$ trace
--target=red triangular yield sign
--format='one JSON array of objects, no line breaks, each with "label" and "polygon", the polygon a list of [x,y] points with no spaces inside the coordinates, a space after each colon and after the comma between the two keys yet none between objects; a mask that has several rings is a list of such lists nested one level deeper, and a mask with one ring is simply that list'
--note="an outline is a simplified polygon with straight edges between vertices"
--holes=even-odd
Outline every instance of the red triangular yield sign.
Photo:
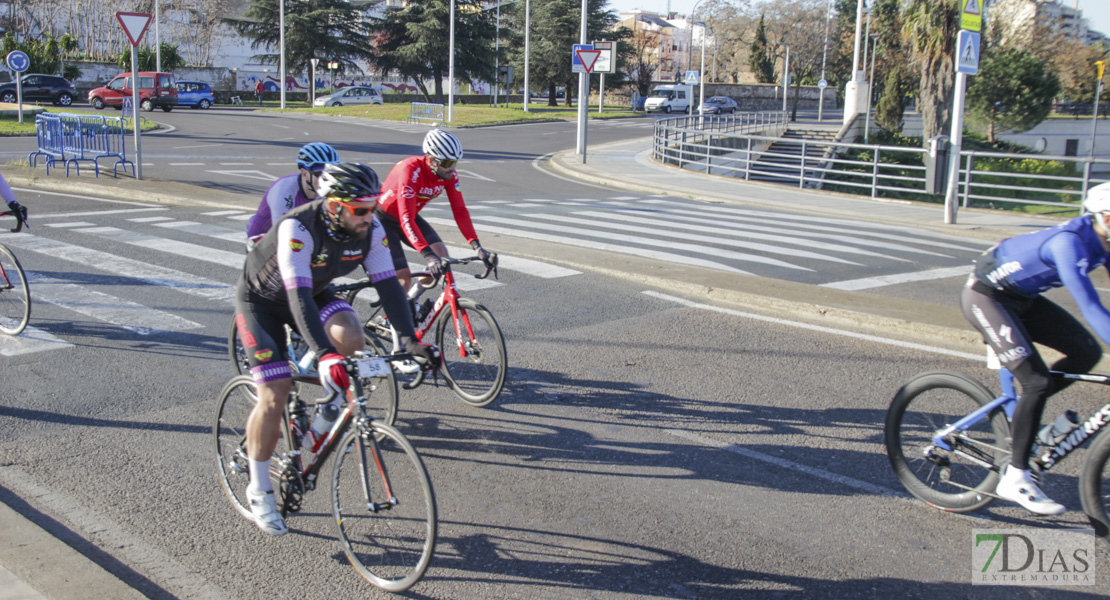
[{"label": "red triangular yield sign", "polygon": [[594,65],[601,53],[601,50],[575,50],[586,72],[591,73]]},{"label": "red triangular yield sign", "polygon": [[116,12],[115,15],[125,32],[132,46],[138,46],[150,23],[153,15],[142,13]]},{"label": "red triangular yield sign", "polygon": [[972,15],[981,15],[981,11],[979,7],[979,0],[967,0],[965,4],[964,13]]}]

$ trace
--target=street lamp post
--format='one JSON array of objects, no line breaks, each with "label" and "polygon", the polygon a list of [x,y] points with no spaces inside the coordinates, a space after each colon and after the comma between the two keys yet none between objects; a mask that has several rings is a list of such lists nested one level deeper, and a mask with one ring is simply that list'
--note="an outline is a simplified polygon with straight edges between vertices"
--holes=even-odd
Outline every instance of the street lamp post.
[{"label": "street lamp post", "polygon": [[449,52],[448,95],[447,122],[453,122],[453,116],[454,82],[455,78],[454,71],[455,49],[455,1],[451,0],[449,16],[450,21],[449,30]]},{"label": "street lamp post", "polygon": [[286,77],[284,33],[284,0],[280,0],[279,17],[279,48],[280,55],[279,60],[280,109],[286,109]]},{"label": "street lamp post", "polygon": [[694,22],[693,19],[696,14],[696,11],[698,7],[703,0],[698,0],[694,5],[689,17],[689,40],[687,68],[688,70],[692,65],[693,32],[693,26]]},{"label": "street lamp post", "polygon": [[706,26],[704,22],[701,22],[702,26],[701,55],[701,61],[699,75],[699,114],[703,114],[705,78],[705,38]]},{"label": "street lamp post", "polygon": [[315,92],[315,70],[318,63],[319,59],[314,57],[310,59],[311,70],[310,71],[310,106],[314,106]]},{"label": "street lamp post", "polygon": [[865,122],[864,143],[868,143],[869,137],[869,131],[873,92],[874,87],[874,76],[875,62],[877,50],[877,43],[879,36],[878,34],[870,36],[872,43],[870,75],[869,76],[868,101]]},{"label": "street lamp post", "polygon": [[847,123],[861,112],[861,104],[860,93],[864,93],[861,88],[867,85],[863,80],[863,72],[860,61],[861,39],[863,24],[864,0],[857,0],[857,10],[854,40],[852,79],[846,84],[845,93],[845,99],[844,122]]},{"label": "street lamp post", "polygon": [[780,45],[786,47],[783,74],[783,112],[786,112],[788,108],[787,104],[789,84],[789,67],[790,45],[786,42],[781,42]]},{"label": "street lamp post", "polygon": [[530,39],[530,0],[526,0],[525,29],[524,67],[524,112],[529,112],[530,98],[529,63]]},{"label": "street lamp post", "polygon": [[[829,25],[831,9],[831,4],[832,0],[828,0],[826,11],[826,23],[824,40],[822,64],[821,75],[820,80],[825,82],[828,47]],[[823,98],[825,87],[823,86],[819,88],[819,96],[818,119],[819,122],[823,120]]]},{"label": "street lamp post", "polygon": [[495,57],[495,76],[493,102],[495,109],[498,105],[498,95],[500,84],[499,53],[500,23],[500,0],[498,0],[496,7],[496,18]]},{"label": "street lamp post", "polygon": [[162,72],[161,62],[160,41],[160,30],[159,26],[160,20],[160,2],[156,0],[154,1],[155,8],[155,14],[154,18],[155,32],[156,64],[156,72]]}]

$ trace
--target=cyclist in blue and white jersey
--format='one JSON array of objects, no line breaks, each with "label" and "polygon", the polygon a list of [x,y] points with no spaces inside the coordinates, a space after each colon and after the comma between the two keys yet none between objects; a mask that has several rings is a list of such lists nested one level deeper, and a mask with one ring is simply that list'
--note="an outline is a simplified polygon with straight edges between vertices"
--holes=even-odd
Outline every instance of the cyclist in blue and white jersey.
[{"label": "cyclist in blue and white jersey", "polygon": [[294,326],[319,358],[318,371],[324,388],[342,395],[350,383],[343,359],[364,348],[364,334],[360,321],[350,305],[331,290],[330,282],[361,267],[366,271],[390,320],[396,325],[405,349],[438,368],[439,354],[435,346],[416,341],[407,297],[396,277],[383,228],[372,213],[382,190],[376,172],[362,164],[333,162],[322,169],[320,192],[323,198],[289,211],[249,252],[237,285],[235,302],[237,335],[244,346],[259,395],[245,427],[250,474],[247,496],[253,520],[263,531],[277,536],[288,532],[277,506],[269,476],[270,458],[279,442],[282,414],[293,382],[284,339],[284,325]]},{"label": "cyclist in blue and white jersey", "polygon": [[1106,263],[1110,252],[1110,182],[1091,188],[1083,205],[1087,214],[1047,229],[1006,239],[979,257],[960,298],[963,312],[998,356],[1003,367],[1011,371],[1019,382],[1021,391],[1012,420],[1012,455],[995,492],[998,496],[1015,502],[1038,515],[1062,514],[1067,508],[1047,497],[1029,473],[1032,448],[1047,398],[1071,382],[1053,380],[1048,367],[1033,344],[1038,343],[1064,354],[1050,369],[1084,374],[1094,367],[1102,355],[1100,344],[1082,324],[1067,311],[1040,294],[1063,285],[1074,298],[1085,321],[1104,342],[1110,343],[1110,313],[1102,304],[1088,274]]},{"label": "cyclist in blue and white jersey", "polygon": [[271,226],[275,223],[287,212],[296,207],[309,203],[318,197],[319,178],[322,170],[326,164],[339,162],[339,156],[335,149],[327,143],[314,142],[305,145],[298,152],[297,159],[298,173],[285,176],[274,181],[266,191],[256,213],[247,223],[248,249],[270,230]]}]

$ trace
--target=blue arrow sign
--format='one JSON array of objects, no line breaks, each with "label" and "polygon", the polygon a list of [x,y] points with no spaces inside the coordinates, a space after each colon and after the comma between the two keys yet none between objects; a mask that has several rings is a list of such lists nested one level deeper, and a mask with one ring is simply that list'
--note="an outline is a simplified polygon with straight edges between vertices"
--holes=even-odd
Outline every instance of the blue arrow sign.
[{"label": "blue arrow sign", "polygon": [[16,73],[20,73],[28,70],[30,63],[28,55],[21,51],[16,50],[9,53],[6,58],[6,62],[9,68]]}]

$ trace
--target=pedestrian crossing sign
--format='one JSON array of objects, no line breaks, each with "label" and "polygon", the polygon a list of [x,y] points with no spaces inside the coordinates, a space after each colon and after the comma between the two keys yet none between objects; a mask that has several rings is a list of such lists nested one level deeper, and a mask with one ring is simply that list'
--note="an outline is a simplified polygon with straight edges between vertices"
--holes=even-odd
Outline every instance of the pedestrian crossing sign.
[{"label": "pedestrian crossing sign", "polygon": [[961,30],[957,36],[957,72],[971,75],[975,75],[978,73],[980,49],[980,34],[971,31]]},{"label": "pedestrian crossing sign", "polygon": [[698,85],[698,80],[699,72],[691,70],[686,72],[685,77],[684,83],[688,85]]},{"label": "pedestrian crossing sign", "polygon": [[984,0],[960,0],[961,4],[961,15],[960,26],[962,30],[976,32],[980,32],[982,26],[983,4]]}]

